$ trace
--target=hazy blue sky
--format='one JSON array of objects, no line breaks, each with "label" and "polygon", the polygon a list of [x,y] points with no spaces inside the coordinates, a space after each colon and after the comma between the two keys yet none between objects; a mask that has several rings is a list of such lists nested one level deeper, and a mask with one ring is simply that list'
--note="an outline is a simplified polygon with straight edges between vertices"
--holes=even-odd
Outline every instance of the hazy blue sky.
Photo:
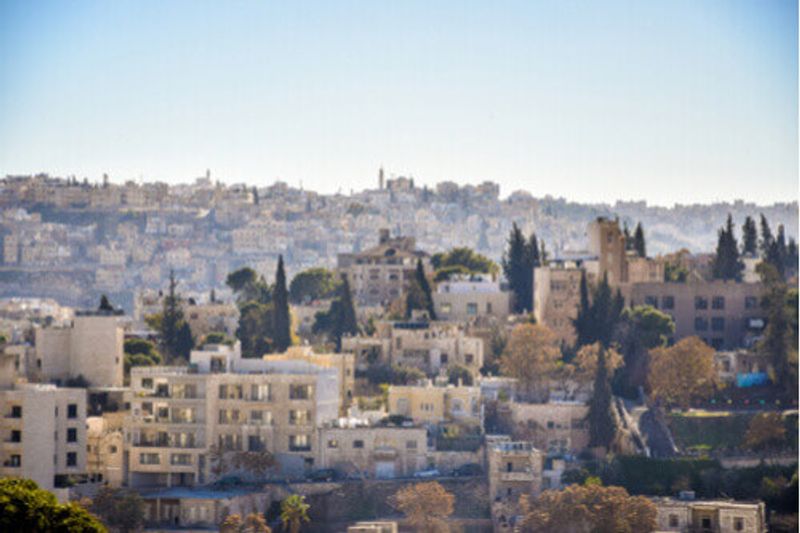
[{"label": "hazy blue sky", "polygon": [[327,192],[375,187],[378,165],[428,184],[447,179],[463,182],[499,181],[504,195],[519,188],[581,200],[645,199],[655,204],[740,198],[761,202],[798,199],[797,2],[777,0],[434,2],[381,1],[259,2],[148,1],[58,2],[0,0],[0,174],[42,172],[98,179],[106,171],[116,181],[137,178],[187,182],[210,168],[216,178],[267,185],[277,178]]}]

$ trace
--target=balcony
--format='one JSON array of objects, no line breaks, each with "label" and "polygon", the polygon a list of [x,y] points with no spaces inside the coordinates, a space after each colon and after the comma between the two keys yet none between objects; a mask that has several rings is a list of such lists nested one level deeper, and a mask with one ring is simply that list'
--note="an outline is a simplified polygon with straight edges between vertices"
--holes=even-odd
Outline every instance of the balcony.
[{"label": "balcony", "polygon": [[521,471],[505,472],[505,471],[500,473],[500,480],[507,482],[531,482],[534,480],[534,476],[532,472],[528,471]]}]

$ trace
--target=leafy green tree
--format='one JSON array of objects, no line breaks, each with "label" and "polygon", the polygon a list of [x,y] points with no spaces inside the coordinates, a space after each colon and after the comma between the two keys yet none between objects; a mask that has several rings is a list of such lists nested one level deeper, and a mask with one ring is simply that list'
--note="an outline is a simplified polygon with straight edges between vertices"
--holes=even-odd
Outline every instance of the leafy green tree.
[{"label": "leafy green tree", "polygon": [[207,334],[202,341],[203,346],[211,344],[220,345],[228,345],[230,346],[234,344],[234,340],[232,339],[224,332],[212,331]]},{"label": "leafy green tree", "polygon": [[42,489],[32,480],[13,478],[2,478],[0,482],[0,531],[42,533],[54,532],[65,533],[104,533],[106,529],[99,520],[82,507],[76,503],[60,504],[52,493]]},{"label": "leafy green tree", "polygon": [[241,343],[243,355],[247,357],[259,357],[264,354],[272,351],[272,305],[259,303],[258,301],[248,301],[240,306],[240,314],[239,325],[236,333]]},{"label": "leafy green tree", "polygon": [[273,347],[276,351],[281,352],[285,351],[292,344],[291,329],[291,320],[288,299],[288,293],[286,285],[286,278],[282,254],[278,262],[275,285],[273,292]]},{"label": "leafy green tree", "polygon": [[455,247],[445,253],[440,253],[434,254],[431,258],[431,264],[435,270],[437,270],[454,267],[462,267],[468,273],[478,273],[495,274],[499,270],[498,265],[488,258],[467,247]]},{"label": "leafy green tree", "polygon": [[739,251],[737,242],[734,233],[734,227],[731,215],[729,213],[726,226],[720,229],[718,233],[718,242],[716,252],[712,266],[712,271],[715,279],[730,280],[741,280],[742,273],[744,266],[739,257]]},{"label": "leafy green tree", "polygon": [[646,386],[648,370],[648,354],[651,349],[666,345],[669,338],[674,334],[675,325],[671,316],[658,310],[651,306],[637,306],[623,311],[620,322],[615,335],[619,345],[624,361],[624,365],[617,374],[615,384],[617,393],[629,397],[635,397],[639,386]]},{"label": "leafy green tree", "polygon": [[633,244],[633,248],[636,252],[639,257],[646,257],[646,246],[644,234],[643,229],[641,223],[637,223],[633,238],[634,240]]},{"label": "leafy green tree", "polygon": [[758,231],[756,223],[752,217],[748,215],[745,219],[742,228],[742,254],[755,257],[758,252]]},{"label": "leafy green tree", "polygon": [[339,281],[334,273],[325,268],[311,268],[299,273],[293,278],[289,287],[290,300],[297,304],[310,302],[316,300],[330,298],[336,293],[338,287]]},{"label": "leafy green tree", "polygon": [[461,265],[454,265],[452,266],[447,266],[439,268],[435,271],[434,278],[434,282],[439,282],[446,281],[457,275],[467,275],[471,272],[465,267]]},{"label": "leafy green tree", "polygon": [[309,522],[308,512],[310,505],[305,500],[305,496],[294,494],[286,498],[281,504],[281,512],[280,517],[284,528],[288,528],[291,533],[299,533],[302,522]]},{"label": "leafy green tree", "polygon": [[240,292],[248,285],[254,284],[258,279],[257,273],[252,269],[248,267],[245,267],[228,274],[226,280],[226,284],[231,288],[233,292]]},{"label": "leafy green tree", "polygon": [[90,507],[91,511],[101,518],[104,523],[112,529],[121,533],[128,533],[140,530],[144,524],[145,503],[141,496],[136,491],[102,487],[95,496]]},{"label": "leafy green tree", "polygon": [[616,419],[612,411],[613,407],[613,398],[610,383],[610,379],[606,359],[606,351],[601,347],[598,353],[597,369],[595,374],[594,387],[587,417],[589,425],[590,446],[600,446],[608,448],[612,445],[617,433],[617,424]]},{"label": "leafy green tree", "polygon": [[156,366],[162,364],[163,361],[161,355],[156,348],[155,344],[145,339],[133,338],[124,340],[124,369],[125,375],[130,375],[130,368],[137,366]]}]

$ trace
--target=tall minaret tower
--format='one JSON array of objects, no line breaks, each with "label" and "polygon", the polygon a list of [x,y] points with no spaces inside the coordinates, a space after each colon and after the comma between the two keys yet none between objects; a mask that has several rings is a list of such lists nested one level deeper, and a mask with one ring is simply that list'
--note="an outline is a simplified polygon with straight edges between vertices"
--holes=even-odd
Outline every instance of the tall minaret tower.
[{"label": "tall minaret tower", "polygon": [[384,170],[382,166],[379,169],[379,175],[378,173],[379,181],[379,188],[381,191],[384,187]]}]

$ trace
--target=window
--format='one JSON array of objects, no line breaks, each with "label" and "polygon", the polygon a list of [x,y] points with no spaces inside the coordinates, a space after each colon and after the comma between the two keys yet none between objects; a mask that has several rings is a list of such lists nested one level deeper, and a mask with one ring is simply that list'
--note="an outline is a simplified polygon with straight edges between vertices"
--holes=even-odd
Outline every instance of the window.
[{"label": "window", "polygon": [[697,296],[696,298],[695,296],[695,309],[698,310],[703,310],[708,309],[708,300],[704,297]]},{"label": "window", "polygon": [[712,298],[712,309],[719,310],[724,310],[725,308],[725,298],[721,296],[716,296]]},{"label": "window", "polygon": [[465,354],[465,363],[468,365],[472,365],[474,362],[474,358],[473,354]]},{"label": "window", "polygon": [[68,428],[67,431],[67,436],[66,441],[72,443],[77,442],[77,429],[75,428]]},{"label": "window", "polygon": [[66,455],[66,466],[69,467],[73,467],[77,466],[77,453],[75,452],[68,452]]},{"label": "window", "polygon": [[707,517],[703,517],[701,520],[701,527],[704,529],[711,529],[712,525],[711,524],[711,519]]},{"label": "window", "polygon": [[712,331],[724,331],[725,327],[725,317],[713,317],[711,320],[711,327]]},{"label": "window", "polygon": [[152,389],[153,387],[153,379],[151,378],[142,378],[141,383],[141,387],[147,389]]},{"label": "window", "polygon": [[449,303],[442,303],[440,307],[440,310],[442,314],[450,314],[452,311],[452,305]]},{"label": "window", "polygon": [[743,531],[744,529],[744,519],[740,517],[735,517],[734,520],[734,530],[737,531]]},{"label": "window", "polygon": [[289,398],[292,400],[308,400],[311,396],[311,385],[290,385],[289,394]]},{"label": "window", "polygon": [[115,454],[118,452],[118,448],[116,446],[112,445],[110,447],[109,445],[108,452],[110,454]]},{"label": "window", "polygon": [[170,459],[170,463],[173,465],[192,465],[192,456],[189,454],[171,454]]},{"label": "window", "polygon": [[308,435],[291,435],[289,438],[289,447],[290,451],[310,451],[311,447],[310,443],[310,439]]},{"label": "window", "polygon": [[252,436],[248,436],[248,451],[261,451],[265,449],[265,445],[263,441],[260,437],[255,435],[250,435]]},{"label": "window", "polygon": [[269,384],[252,384],[250,394],[250,399],[254,401],[269,401],[271,397],[271,392]]},{"label": "window", "polygon": [[440,354],[440,364],[443,365],[447,365],[448,361],[448,355],[447,353],[444,353]]},{"label": "window", "polygon": [[747,296],[749,297],[745,297],[745,308],[748,309],[754,309],[758,307],[758,301],[756,297],[752,296]]},{"label": "window", "polygon": [[711,339],[711,347],[715,349],[716,350],[720,350],[723,348],[724,344],[724,339],[722,338],[716,337]]},{"label": "window", "polygon": [[11,467],[20,467],[21,465],[21,457],[22,456],[14,454],[16,455],[11,455],[8,460],[4,463],[4,466]]},{"label": "window", "polygon": [[11,433],[10,442],[14,443],[18,443],[21,442],[21,431],[17,430],[13,430]]},{"label": "window", "polygon": [[679,519],[677,515],[673,514],[669,514],[669,527],[678,527],[679,523]]},{"label": "window", "polygon": [[353,443],[353,448],[356,449],[363,449],[364,447],[364,441],[362,440],[354,440]]},{"label": "window", "polygon": [[655,308],[658,308],[658,297],[656,296],[645,296],[645,305],[651,306]]},{"label": "window", "polygon": [[472,316],[474,316],[478,314],[478,307],[477,303],[472,302],[467,304],[466,311],[467,315]]},{"label": "window", "polygon": [[308,425],[310,422],[310,411],[306,410],[290,410],[289,415],[289,425]]},{"label": "window", "polygon": [[487,315],[491,315],[492,313],[492,302],[486,302],[486,313]]},{"label": "window", "polygon": [[22,416],[22,406],[17,405],[13,405],[11,411],[11,418],[21,418]]},{"label": "window", "polygon": [[663,296],[662,299],[662,308],[665,310],[670,310],[674,309],[675,304],[675,300],[673,296]]},{"label": "window", "polygon": [[68,404],[67,411],[67,418],[72,419],[73,419],[77,418],[78,414],[78,408],[77,404]]},{"label": "window", "polygon": [[413,440],[410,440],[406,441],[406,449],[411,450],[416,450],[417,448],[417,441]]},{"label": "window", "polygon": [[328,448],[335,449],[337,449],[339,446],[338,440],[334,439],[330,439],[329,441],[328,439]]},{"label": "window", "polygon": [[156,465],[160,464],[160,458],[159,454],[155,453],[140,453],[140,463],[146,465]]},{"label": "window", "polygon": [[708,329],[708,321],[706,318],[702,317],[696,317],[694,327],[695,331],[707,331]]}]

